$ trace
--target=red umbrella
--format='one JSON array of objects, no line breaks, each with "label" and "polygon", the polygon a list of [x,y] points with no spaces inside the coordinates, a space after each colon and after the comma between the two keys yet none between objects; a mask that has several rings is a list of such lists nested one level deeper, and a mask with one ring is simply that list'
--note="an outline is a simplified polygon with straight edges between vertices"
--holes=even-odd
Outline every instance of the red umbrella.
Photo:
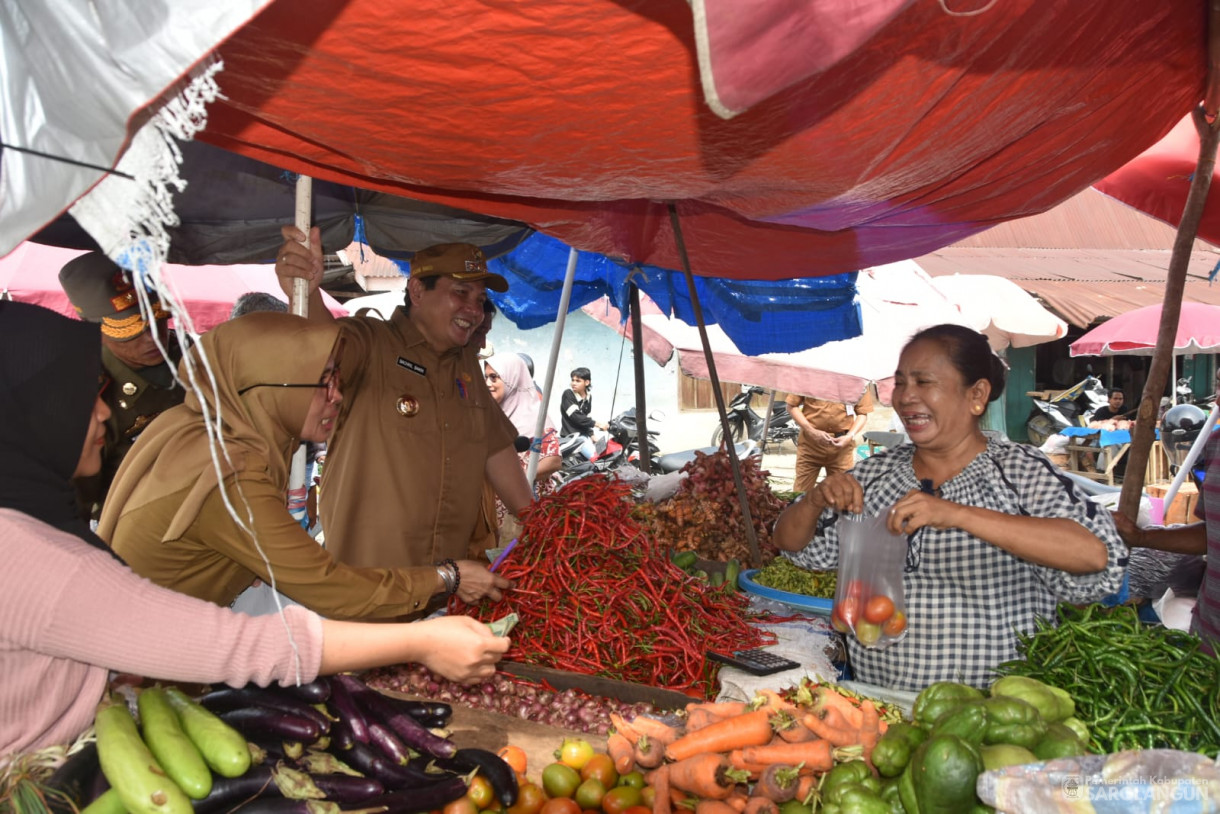
[{"label": "red umbrella", "polygon": [[[1141,308],[1113,317],[1085,334],[1070,346],[1071,356],[1122,355],[1153,356],[1161,317],[1162,305],[1154,305]],[[1220,306],[1183,301],[1174,344],[1174,356],[1220,352]]]},{"label": "red umbrella", "polygon": [[[1093,186],[1100,191],[1172,226],[1179,225],[1199,155],[1199,137],[1190,115],[1186,115],[1166,136],[1132,160]],[[1198,230],[1198,238],[1220,246],[1220,202],[1208,198]]]}]

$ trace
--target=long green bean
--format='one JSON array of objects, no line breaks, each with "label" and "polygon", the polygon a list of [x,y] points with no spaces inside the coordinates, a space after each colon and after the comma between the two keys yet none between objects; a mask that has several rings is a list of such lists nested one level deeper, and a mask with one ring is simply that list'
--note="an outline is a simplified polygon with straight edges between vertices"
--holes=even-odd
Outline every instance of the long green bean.
[{"label": "long green bean", "polygon": [[1220,657],[1203,652],[1196,636],[1141,622],[1134,608],[1125,605],[1107,609],[1095,604],[1081,608],[1065,604],[1058,607],[1058,624],[1038,618],[1033,634],[1018,633],[1018,651],[1023,658],[999,665],[1000,674],[1029,676],[1069,691],[1076,701],[1077,716],[1090,727],[1092,749],[1107,754],[1128,749],[1173,748],[1199,752],[1215,758],[1220,752],[1220,730],[1213,717],[1220,691]]}]

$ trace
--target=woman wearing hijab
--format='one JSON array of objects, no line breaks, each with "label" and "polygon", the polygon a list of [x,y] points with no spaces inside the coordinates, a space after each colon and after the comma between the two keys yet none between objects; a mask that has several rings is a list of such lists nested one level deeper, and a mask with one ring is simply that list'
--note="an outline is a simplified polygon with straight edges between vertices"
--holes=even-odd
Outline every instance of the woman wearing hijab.
[{"label": "woman wearing hijab", "polygon": [[[533,439],[537,428],[537,418],[543,407],[540,396],[526,363],[517,353],[495,354],[483,362],[488,389],[505,414],[516,427],[519,435]],[[540,453],[535,482],[543,482],[561,468],[562,460],[560,454],[555,422],[547,415],[543,435],[539,445]],[[529,451],[520,453],[524,467],[528,465]]]},{"label": "woman wearing hijab", "polygon": [[[290,515],[285,505],[290,457],[301,441],[327,441],[342,401],[336,324],[312,322],[289,314],[255,313],[221,324],[204,335],[192,353],[201,387],[181,405],[160,415],[139,438],[116,475],[97,532],[138,573],[163,586],[227,607],[256,578],[327,618],[364,619],[399,618],[422,611],[435,596],[456,593],[464,600],[499,599],[509,583],[474,560],[406,568],[358,568],[335,561]],[[223,445],[215,445],[209,435],[209,418],[223,424]]]},{"label": "woman wearing hijab", "polygon": [[97,325],[70,320],[38,306],[0,301],[0,452],[6,464],[0,471],[0,663],[0,765],[8,755],[70,741],[90,725],[112,670],[170,681],[232,684],[310,681],[318,675],[409,661],[419,662],[454,680],[470,683],[489,677],[509,642],[468,617],[456,616],[409,624],[365,624],[325,620],[301,607],[287,607],[281,616],[250,617],[159,587],[131,572],[90,529],[77,510],[73,478],[90,476],[100,469],[108,408],[97,393],[101,339]]}]

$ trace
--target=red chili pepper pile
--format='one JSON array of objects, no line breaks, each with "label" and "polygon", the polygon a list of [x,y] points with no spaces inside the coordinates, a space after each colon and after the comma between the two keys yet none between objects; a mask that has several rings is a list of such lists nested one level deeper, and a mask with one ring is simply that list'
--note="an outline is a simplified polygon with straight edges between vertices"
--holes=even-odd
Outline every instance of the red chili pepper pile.
[{"label": "red chili pepper pile", "polygon": [[775,643],[774,635],[751,626],[746,596],[713,588],[678,569],[632,515],[629,486],[610,478],[592,476],[572,481],[552,495],[544,496],[523,513],[520,541],[499,570],[515,584],[502,601],[469,606],[455,599],[452,609],[488,622],[514,611],[519,617],[508,659],[707,696],[712,692],[715,666],[704,658],[707,650],[730,652]]}]

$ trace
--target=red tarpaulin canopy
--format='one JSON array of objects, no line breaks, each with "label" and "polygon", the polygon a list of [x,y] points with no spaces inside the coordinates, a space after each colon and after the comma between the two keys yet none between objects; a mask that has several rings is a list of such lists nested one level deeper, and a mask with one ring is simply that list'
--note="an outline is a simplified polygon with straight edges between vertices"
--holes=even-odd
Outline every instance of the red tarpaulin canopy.
[{"label": "red tarpaulin canopy", "polygon": [[[890,4],[863,27],[847,24],[854,2],[808,4],[810,20],[824,34],[842,26],[846,50],[823,43],[838,59],[781,68],[765,98],[729,104],[754,104],[728,121],[713,114],[703,95],[699,62],[717,56],[698,52],[690,5],[680,0],[558,2],[490,4],[477,0],[354,0],[316,5],[305,15],[296,3],[275,2],[222,46],[221,100],[211,105],[203,140],[292,170],[528,223],[578,248],[669,268],[681,267],[665,203],[676,203],[696,274],[773,279],[847,271],[921,255],[1003,220],[1045,211],[1122,165],[1164,134],[1202,95],[1206,6],[1199,0],[1176,3],[1118,0],[1109,3],[983,2],[977,14],[935,3]],[[707,25],[726,19],[707,3]]]}]

